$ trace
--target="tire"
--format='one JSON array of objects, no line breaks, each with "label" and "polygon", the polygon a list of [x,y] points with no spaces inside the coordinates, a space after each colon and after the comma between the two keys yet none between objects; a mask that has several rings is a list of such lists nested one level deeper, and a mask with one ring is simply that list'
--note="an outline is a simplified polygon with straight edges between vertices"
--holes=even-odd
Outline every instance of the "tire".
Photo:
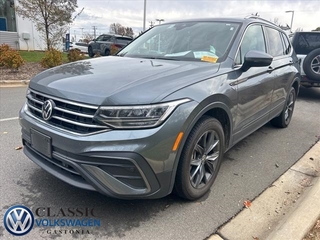
[{"label": "tire", "polygon": [[201,118],[191,131],[186,141],[182,151],[177,171],[175,186],[175,191],[179,196],[188,200],[195,200],[200,198],[206,194],[209,191],[215,180],[220,167],[223,156],[225,145],[225,140],[223,128],[217,119],[206,116]]},{"label": "tire", "polygon": [[110,54],[110,50],[108,49],[106,49],[104,54],[105,56],[109,56]]},{"label": "tire", "polygon": [[289,126],[293,113],[295,104],[296,96],[296,92],[294,88],[292,86],[287,97],[286,103],[284,108],[280,115],[271,120],[272,125],[276,126],[274,127],[285,128]]},{"label": "tire", "polygon": [[91,46],[89,46],[88,49],[88,53],[89,57],[93,58],[94,56],[94,54]]},{"label": "tire", "polygon": [[303,69],[307,77],[312,80],[319,81],[320,81],[320,49],[316,49],[312,51],[305,57],[303,64]]}]

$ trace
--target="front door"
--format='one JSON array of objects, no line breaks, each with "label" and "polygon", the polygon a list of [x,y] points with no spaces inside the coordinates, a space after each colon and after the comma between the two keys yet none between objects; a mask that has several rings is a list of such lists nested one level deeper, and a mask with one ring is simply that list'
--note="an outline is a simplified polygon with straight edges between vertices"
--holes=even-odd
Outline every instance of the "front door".
[{"label": "front door", "polygon": [[238,103],[234,129],[235,133],[235,142],[254,131],[258,128],[265,124],[268,120],[272,95],[273,93],[273,83],[274,74],[270,66],[264,67],[252,67],[245,72],[240,68],[244,61],[244,58],[247,52],[251,50],[266,52],[266,44],[263,30],[261,25],[250,25],[247,29],[245,33],[235,60],[235,64],[239,67],[235,70],[234,75],[236,78],[233,83],[237,90],[238,94]]}]

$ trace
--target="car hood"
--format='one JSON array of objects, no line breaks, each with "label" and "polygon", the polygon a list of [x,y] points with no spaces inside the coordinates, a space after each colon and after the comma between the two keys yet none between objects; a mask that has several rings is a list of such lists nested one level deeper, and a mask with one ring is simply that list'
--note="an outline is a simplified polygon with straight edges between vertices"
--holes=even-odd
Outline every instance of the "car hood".
[{"label": "car hood", "polygon": [[146,59],[108,56],[94,59],[75,62],[67,64],[44,71],[33,78],[30,83],[30,88],[39,92],[65,99],[98,105],[148,104],[161,101],[165,97],[178,90],[196,82],[212,77],[218,71],[219,65],[205,62],[191,62],[168,60]]}]

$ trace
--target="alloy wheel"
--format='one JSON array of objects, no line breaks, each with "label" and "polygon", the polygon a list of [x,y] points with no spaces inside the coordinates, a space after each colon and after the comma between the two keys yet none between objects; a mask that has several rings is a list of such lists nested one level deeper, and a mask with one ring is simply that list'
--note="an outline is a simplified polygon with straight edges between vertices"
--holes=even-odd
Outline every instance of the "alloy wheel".
[{"label": "alloy wheel", "polygon": [[316,74],[319,74],[320,76],[320,55],[317,55],[311,62],[311,67],[312,71]]},{"label": "alloy wheel", "polygon": [[294,95],[292,91],[291,90],[289,97],[287,101],[285,113],[285,120],[287,123],[290,119],[293,113],[294,101]]},{"label": "alloy wheel", "polygon": [[190,164],[190,181],[192,186],[197,189],[202,188],[207,184],[214,175],[216,171],[216,167],[218,163],[218,159],[220,154],[220,140],[217,133],[212,130],[210,130],[203,133],[196,143],[192,153],[192,158]]}]

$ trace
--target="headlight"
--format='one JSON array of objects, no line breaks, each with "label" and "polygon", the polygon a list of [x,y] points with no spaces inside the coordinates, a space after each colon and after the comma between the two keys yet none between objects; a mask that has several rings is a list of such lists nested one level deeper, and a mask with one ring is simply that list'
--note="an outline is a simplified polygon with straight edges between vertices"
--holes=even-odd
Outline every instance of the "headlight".
[{"label": "headlight", "polygon": [[150,105],[128,106],[101,106],[98,110],[95,118],[99,121],[114,128],[120,128],[124,129],[135,128],[147,128],[154,127],[159,125],[168,118],[168,117],[174,110],[177,106],[183,103],[190,101],[190,99],[183,99],[175,101],[157,104]]}]

